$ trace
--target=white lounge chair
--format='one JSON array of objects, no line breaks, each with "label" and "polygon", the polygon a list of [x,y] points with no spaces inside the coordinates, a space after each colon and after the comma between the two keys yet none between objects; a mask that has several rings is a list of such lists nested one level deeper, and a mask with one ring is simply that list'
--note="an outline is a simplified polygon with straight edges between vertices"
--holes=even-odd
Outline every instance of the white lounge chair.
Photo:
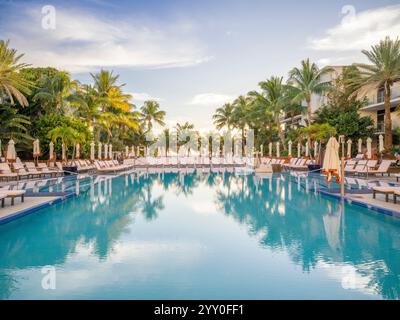
[{"label": "white lounge chair", "polygon": [[13,180],[13,179],[18,180],[18,174],[11,171],[11,169],[8,163],[0,163],[0,179],[4,180],[4,179],[8,181]]},{"label": "white lounge chair", "polygon": [[0,188],[0,197],[2,197],[2,207],[4,207],[4,203],[5,198],[12,198],[11,199],[11,205],[14,205],[15,200],[14,199],[18,197],[21,197],[21,202],[24,202],[24,199],[26,191],[24,190],[12,190],[8,189],[11,187],[7,186],[6,187]]}]

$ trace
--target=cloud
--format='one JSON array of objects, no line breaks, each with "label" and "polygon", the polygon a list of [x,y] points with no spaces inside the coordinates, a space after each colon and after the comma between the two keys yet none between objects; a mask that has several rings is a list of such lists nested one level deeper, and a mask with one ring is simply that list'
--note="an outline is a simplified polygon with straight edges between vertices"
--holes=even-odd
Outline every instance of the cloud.
[{"label": "cloud", "polygon": [[233,96],[224,94],[212,93],[201,93],[203,94],[198,94],[194,96],[190,102],[191,105],[203,106],[212,107],[216,107],[221,105],[225,103],[231,102],[237,97]]},{"label": "cloud", "polygon": [[12,41],[11,45],[20,51],[25,53],[25,60],[36,66],[52,66],[74,72],[84,72],[103,67],[161,68],[184,67],[197,65],[208,61],[212,58],[207,56],[203,46],[193,34],[193,28],[184,23],[176,22],[164,25],[149,24],[131,17],[127,20],[122,17],[112,20],[80,10],[76,10],[56,7],[56,30],[47,30],[42,28],[42,19],[41,6],[12,10],[2,27],[4,35]]},{"label": "cloud", "polygon": [[155,97],[151,95],[150,94],[145,92],[139,93],[135,93],[131,92],[130,95],[132,95],[132,100],[140,102],[148,101],[151,100],[159,102],[164,100],[164,99],[157,97]]},{"label": "cloud", "polygon": [[373,45],[379,43],[379,41],[388,36],[395,38],[400,35],[400,5],[384,7],[363,11],[352,15],[348,15],[336,26],[327,30],[325,35],[319,38],[313,38],[309,39],[309,44],[311,48],[316,50],[339,51],[360,51],[363,49],[368,49]]}]

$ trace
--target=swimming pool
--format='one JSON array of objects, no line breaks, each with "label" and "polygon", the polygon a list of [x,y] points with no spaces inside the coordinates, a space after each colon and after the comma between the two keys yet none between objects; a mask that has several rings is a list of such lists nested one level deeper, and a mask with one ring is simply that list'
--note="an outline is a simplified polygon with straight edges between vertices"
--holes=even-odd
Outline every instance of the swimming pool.
[{"label": "swimming pool", "polygon": [[[194,172],[183,174],[131,174],[109,179],[90,179],[78,186],[79,195],[0,227],[0,299],[302,299],[400,299],[400,221],[355,205],[347,204],[315,192],[315,187],[321,182],[311,178],[299,179],[282,174],[259,178],[253,175],[242,175]],[[43,269],[46,265],[54,267],[56,277],[55,290],[45,290],[42,285]]]}]

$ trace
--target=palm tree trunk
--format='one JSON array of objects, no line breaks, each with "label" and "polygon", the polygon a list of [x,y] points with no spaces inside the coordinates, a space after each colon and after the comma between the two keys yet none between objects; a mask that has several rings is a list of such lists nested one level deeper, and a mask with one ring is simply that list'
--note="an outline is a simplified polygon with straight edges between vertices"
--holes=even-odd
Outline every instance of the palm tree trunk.
[{"label": "palm tree trunk", "polygon": [[244,156],[245,152],[245,132],[244,132],[245,130],[243,126],[241,130],[242,144],[242,156]]},{"label": "palm tree trunk", "polygon": [[391,109],[391,101],[390,103],[391,97],[391,90],[390,86],[387,82],[385,85],[385,116],[384,120],[385,138],[385,149],[387,150],[391,150],[392,148],[392,130]]},{"label": "palm tree trunk", "polygon": [[311,105],[311,99],[309,98],[306,99],[307,109],[308,121],[308,125],[311,125],[312,118]]},{"label": "palm tree trunk", "polygon": [[278,130],[278,134],[279,138],[285,152],[287,150],[286,146],[285,141],[284,133],[279,122],[279,119],[277,123]]}]

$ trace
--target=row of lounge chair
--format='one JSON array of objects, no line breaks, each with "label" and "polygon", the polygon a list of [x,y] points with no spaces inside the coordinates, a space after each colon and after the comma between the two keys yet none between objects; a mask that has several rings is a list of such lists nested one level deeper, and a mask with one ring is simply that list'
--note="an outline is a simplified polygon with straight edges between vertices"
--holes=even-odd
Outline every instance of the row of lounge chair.
[{"label": "row of lounge chair", "polygon": [[107,160],[103,161],[99,160],[94,161],[94,165],[97,171],[103,173],[114,173],[131,169],[134,166],[126,164],[121,164],[116,160]]},{"label": "row of lounge chair", "polygon": [[253,163],[253,159],[248,158],[236,157],[211,157],[213,158],[198,156],[165,156],[161,157],[146,157],[134,159],[125,159],[124,164],[133,166],[138,167],[194,167],[198,168],[202,167],[219,166],[241,166],[250,165]]},{"label": "row of lounge chair", "polygon": [[6,163],[0,163],[0,180],[4,180],[8,181],[13,180],[18,180],[26,178],[45,177],[51,177],[61,175],[64,173],[61,163],[56,163],[56,166],[52,167],[48,167],[46,163],[39,163],[37,167],[33,162],[27,162],[23,163],[21,162],[17,162],[12,164]]},{"label": "row of lounge chair", "polygon": [[381,174],[382,176],[385,174],[389,174],[389,169],[394,160],[382,160],[382,161],[377,168],[378,162],[377,160],[349,160],[345,162],[345,173],[350,174],[361,175],[365,175],[367,174],[372,175]]},{"label": "row of lounge chair", "polygon": [[312,165],[314,162],[313,160],[301,158],[292,158],[289,162],[289,163],[283,165],[283,168],[287,170],[308,170],[308,165]]}]

